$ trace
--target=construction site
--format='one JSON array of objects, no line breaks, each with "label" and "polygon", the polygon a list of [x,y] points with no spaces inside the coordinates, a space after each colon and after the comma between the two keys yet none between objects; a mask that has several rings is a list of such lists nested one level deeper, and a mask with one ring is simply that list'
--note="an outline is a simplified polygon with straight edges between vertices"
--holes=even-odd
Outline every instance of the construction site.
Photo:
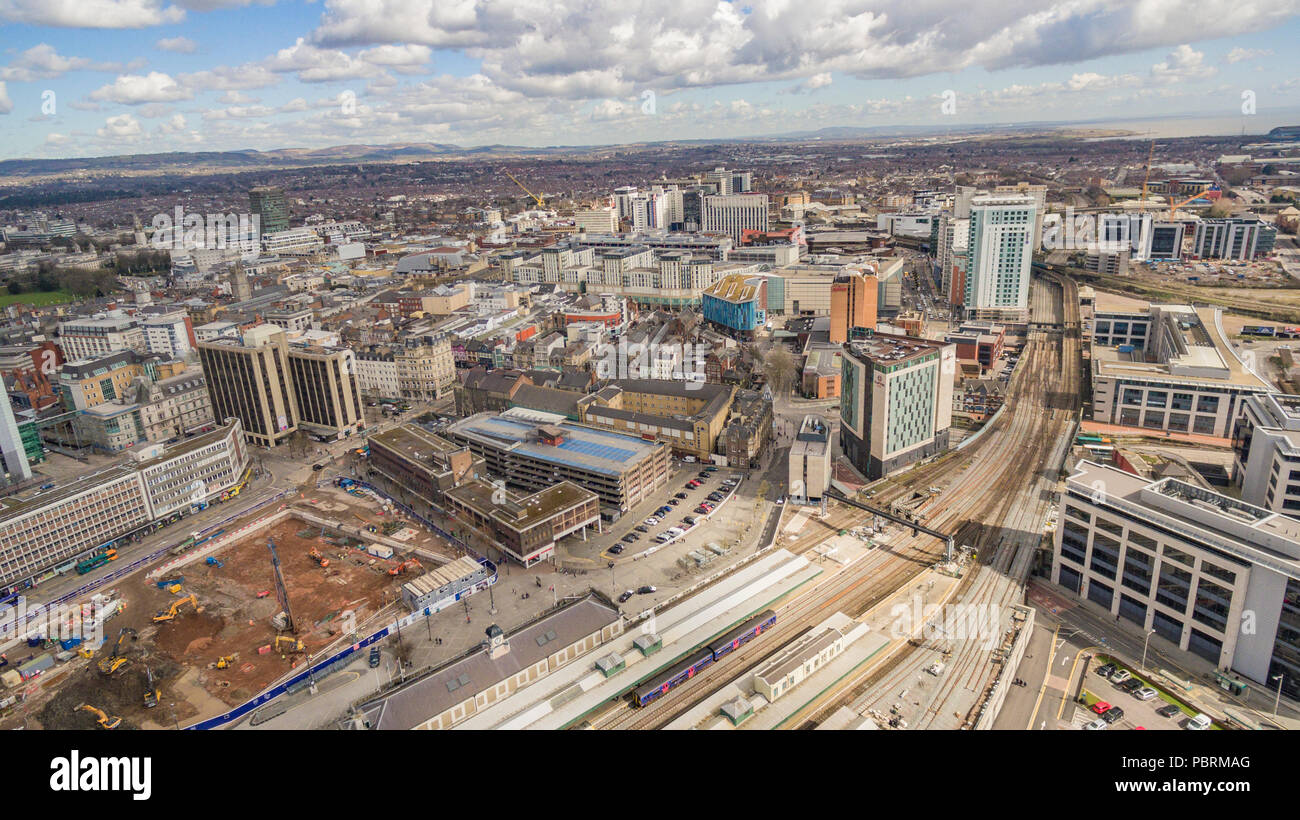
[{"label": "construction site", "polygon": [[306,663],[364,636],[400,609],[402,585],[459,556],[454,548],[413,520],[407,520],[362,490],[349,494],[330,487],[232,524],[225,536],[204,547],[161,562],[122,581],[112,594],[123,602],[119,613],[104,624],[102,646],[83,648],[33,682],[23,704],[0,723],[2,728],[172,728],[218,714],[251,698]]}]

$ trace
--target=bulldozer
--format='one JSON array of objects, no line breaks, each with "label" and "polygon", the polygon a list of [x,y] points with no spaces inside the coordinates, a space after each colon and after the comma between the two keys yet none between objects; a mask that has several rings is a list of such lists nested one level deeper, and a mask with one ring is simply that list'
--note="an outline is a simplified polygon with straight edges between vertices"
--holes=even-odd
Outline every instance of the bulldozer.
[{"label": "bulldozer", "polygon": [[127,634],[131,634],[133,638],[138,636],[136,630],[130,627],[123,627],[120,631],[117,639],[109,655],[99,661],[98,666],[101,673],[108,675],[115,672],[127,663],[128,659],[121,654],[123,642]]},{"label": "bulldozer", "polygon": [[121,721],[120,717],[110,717],[103,711],[95,707],[88,704],[82,704],[77,707],[77,710],[88,711],[95,715],[99,726],[104,729],[113,729],[120,725]]},{"label": "bulldozer", "polygon": [[330,563],[329,559],[324,556],[316,547],[312,547],[308,555],[323,569],[328,567]]},{"label": "bulldozer", "polygon": [[389,576],[397,576],[403,574],[408,571],[420,569],[423,567],[417,559],[411,558],[395,566],[388,571]]},{"label": "bulldozer", "polygon": [[169,621],[177,617],[182,606],[187,603],[191,604],[194,608],[196,614],[203,612],[203,609],[198,603],[196,595],[190,594],[189,596],[179,599],[171,604],[167,610],[159,611],[153,618],[154,623]]},{"label": "bulldozer", "polygon": [[300,653],[305,651],[305,647],[304,642],[300,639],[284,636],[277,636],[274,641],[273,648],[275,652],[281,652],[281,642],[288,644],[287,653]]}]

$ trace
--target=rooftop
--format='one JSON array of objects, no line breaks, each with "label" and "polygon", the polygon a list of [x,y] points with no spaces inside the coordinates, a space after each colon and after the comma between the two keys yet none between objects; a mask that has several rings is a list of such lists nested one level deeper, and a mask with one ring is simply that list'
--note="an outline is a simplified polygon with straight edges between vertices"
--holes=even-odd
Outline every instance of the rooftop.
[{"label": "rooftop", "polygon": [[633,437],[567,422],[554,425],[564,432],[564,440],[558,445],[548,445],[540,442],[537,435],[537,425],[489,413],[481,413],[453,423],[447,429],[448,435],[544,461],[553,462],[607,475],[619,476],[663,445]]},{"label": "rooftop", "polygon": [[881,366],[887,366],[904,362],[911,362],[939,352],[944,347],[944,343],[915,337],[887,334],[874,334],[864,339],[851,341],[845,347],[857,357]]}]

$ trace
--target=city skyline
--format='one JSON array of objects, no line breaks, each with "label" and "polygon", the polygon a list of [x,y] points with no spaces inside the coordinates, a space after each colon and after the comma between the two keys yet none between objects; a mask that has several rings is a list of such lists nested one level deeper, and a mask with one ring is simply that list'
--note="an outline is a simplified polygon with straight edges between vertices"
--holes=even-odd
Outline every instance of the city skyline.
[{"label": "city skyline", "polygon": [[678,139],[751,138],[835,128],[916,127],[955,131],[1016,122],[1100,123],[1193,115],[1222,120],[1218,133],[1264,133],[1300,107],[1300,66],[1290,45],[1300,34],[1297,2],[1267,2],[1243,8],[1224,3],[1117,4],[1101,0],[1032,10],[998,6],[963,14],[887,3],[871,8],[836,3],[812,17],[782,3],[702,3],[593,8],[466,3],[448,8],[414,0],[368,4],[339,0],[318,4],[105,0],[76,4],[0,0],[0,26],[9,44],[0,57],[0,159],[377,144],[430,142],[463,145],[593,145]]}]

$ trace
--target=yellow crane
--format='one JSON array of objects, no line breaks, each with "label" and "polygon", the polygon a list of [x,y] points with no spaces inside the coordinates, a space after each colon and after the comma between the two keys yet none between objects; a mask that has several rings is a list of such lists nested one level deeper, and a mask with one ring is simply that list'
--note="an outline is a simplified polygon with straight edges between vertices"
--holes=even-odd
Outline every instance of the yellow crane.
[{"label": "yellow crane", "polygon": [[107,729],[115,729],[121,722],[121,718],[115,716],[110,718],[105,712],[95,707],[88,704],[82,704],[77,707],[77,710],[88,711],[96,716],[98,725],[102,728]]},{"label": "yellow crane", "polygon": [[522,190],[529,196],[535,200],[539,208],[544,208],[545,204],[542,198],[528,190],[523,184],[508,171],[504,171],[509,178]]},{"label": "yellow crane", "polygon": [[172,603],[168,609],[158,612],[153,618],[153,622],[163,622],[172,620],[177,616],[182,605],[189,603],[194,607],[196,614],[202,612],[203,608],[199,606],[196,595],[192,594]]},{"label": "yellow crane", "polygon": [[99,661],[98,668],[104,674],[112,674],[127,663],[128,658],[121,656],[122,644],[127,634],[137,635],[136,630],[130,627],[123,627],[109,655]]}]

